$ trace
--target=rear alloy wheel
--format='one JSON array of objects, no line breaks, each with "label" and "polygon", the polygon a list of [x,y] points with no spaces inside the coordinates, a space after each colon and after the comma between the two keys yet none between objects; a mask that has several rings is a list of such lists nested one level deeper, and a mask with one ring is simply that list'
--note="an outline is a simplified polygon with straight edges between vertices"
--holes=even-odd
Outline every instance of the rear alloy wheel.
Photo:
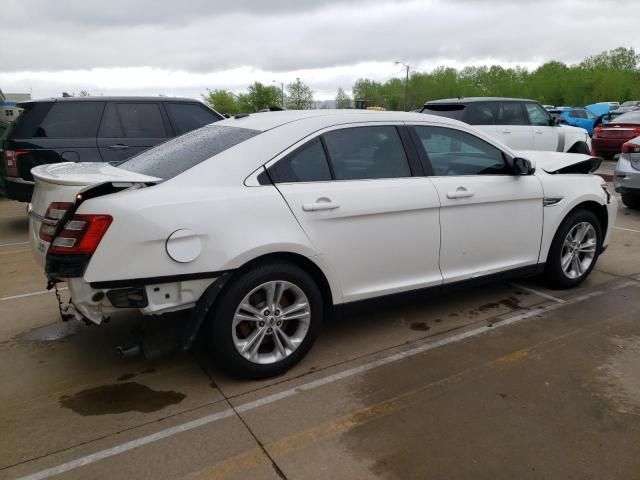
[{"label": "rear alloy wheel", "polygon": [[551,249],[547,260],[546,275],[551,286],[558,288],[567,288],[575,286],[584,281],[594,267],[600,252],[602,237],[600,224],[597,218],[592,212],[584,210],[577,210],[569,215],[560,226],[552,243]]},{"label": "rear alloy wheel", "polygon": [[640,196],[638,195],[634,195],[622,194],[621,197],[622,203],[627,207],[633,209],[640,209]]},{"label": "rear alloy wheel", "polygon": [[322,299],[319,289],[311,277],[294,264],[263,265],[245,273],[235,280],[223,294],[217,309],[212,313],[210,335],[214,355],[229,370],[236,375],[249,378],[262,378],[283,373],[297,363],[309,350],[319,331],[322,315]]}]

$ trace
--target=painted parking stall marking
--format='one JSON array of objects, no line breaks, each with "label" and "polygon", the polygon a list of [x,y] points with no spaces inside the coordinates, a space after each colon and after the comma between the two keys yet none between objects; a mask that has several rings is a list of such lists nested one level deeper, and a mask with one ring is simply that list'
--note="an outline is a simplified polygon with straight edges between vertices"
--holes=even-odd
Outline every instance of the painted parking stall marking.
[{"label": "painted parking stall marking", "polygon": [[237,413],[247,412],[278,401],[287,398],[366,372],[373,369],[399,361],[431,350],[503,327],[514,324],[563,307],[576,304],[607,293],[611,290],[617,290],[631,286],[638,286],[638,282],[628,281],[613,287],[609,290],[599,290],[569,299],[561,303],[556,302],[545,306],[536,307],[492,324],[483,326],[381,358],[377,360],[330,375],[238,406],[234,409],[230,408],[195,420],[171,427],[143,437],[106,449],[70,461],[20,478],[17,480],[35,480],[44,479],[70,471],[78,468],[181,433],[231,417]]}]

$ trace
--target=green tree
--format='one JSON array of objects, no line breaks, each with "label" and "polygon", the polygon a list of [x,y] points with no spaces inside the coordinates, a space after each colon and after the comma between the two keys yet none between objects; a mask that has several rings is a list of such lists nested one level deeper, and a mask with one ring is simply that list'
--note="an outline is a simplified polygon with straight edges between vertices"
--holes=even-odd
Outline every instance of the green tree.
[{"label": "green tree", "polygon": [[237,99],[238,111],[247,113],[258,112],[256,111],[267,109],[271,106],[275,106],[280,105],[280,92],[276,87],[270,86],[266,86],[259,82],[255,82],[249,86],[246,92],[238,95]]},{"label": "green tree", "polygon": [[295,82],[289,83],[286,87],[287,92],[286,101],[287,108],[297,110],[310,109],[313,102],[313,93],[312,89],[298,78],[297,78]]},{"label": "green tree", "polygon": [[238,107],[235,96],[229,91],[222,89],[217,89],[212,91],[208,89],[206,94],[202,95],[203,100],[218,112],[229,115],[234,115],[239,113]]},{"label": "green tree", "polygon": [[351,99],[347,93],[339,86],[335,99],[336,107],[338,109],[343,109],[352,108],[352,103]]}]

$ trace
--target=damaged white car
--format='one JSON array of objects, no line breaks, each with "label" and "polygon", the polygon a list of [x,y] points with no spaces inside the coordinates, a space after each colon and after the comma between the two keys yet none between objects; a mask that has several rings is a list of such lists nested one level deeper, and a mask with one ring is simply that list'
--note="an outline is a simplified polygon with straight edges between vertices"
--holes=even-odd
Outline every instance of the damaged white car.
[{"label": "damaged white car", "polygon": [[274,112],[237,116],[180,136],[116,166],[98,163],[65,163],[39,166],[31,170],[36,182],[30,210],[30,239],[51,286],[63,280],[69,285],[74,317],[99,324],[116,309],[137,309],[149,315],[191,308],[181,346],[188,349],[201,328],[210,350],[229,371],[247,377],[271,376],[289,369],[308,352],[324,320],[339,305],[424,289],[442,289],[454,284],[501,277],[544,274],[551,285],[562,288],[577,285],[587,277],[607,244],[617,205],[601,178],[592,174],[601,160],[586,155],[543,152],[515,152],[462,122],[416,113],[347,111],[324,111]]}]

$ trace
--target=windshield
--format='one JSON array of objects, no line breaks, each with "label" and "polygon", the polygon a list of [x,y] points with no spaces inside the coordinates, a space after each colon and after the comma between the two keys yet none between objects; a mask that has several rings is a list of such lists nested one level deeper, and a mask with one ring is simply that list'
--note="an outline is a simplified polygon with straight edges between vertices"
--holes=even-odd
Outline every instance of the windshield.
[{"label": "windshield", "polygon": [[208,125],[163,143],[132,158],[119,165],[119,168],[134,172],[161,178],[165,180],[172,178],[200,163],[260,133],[256,130],[228,126]]}]

